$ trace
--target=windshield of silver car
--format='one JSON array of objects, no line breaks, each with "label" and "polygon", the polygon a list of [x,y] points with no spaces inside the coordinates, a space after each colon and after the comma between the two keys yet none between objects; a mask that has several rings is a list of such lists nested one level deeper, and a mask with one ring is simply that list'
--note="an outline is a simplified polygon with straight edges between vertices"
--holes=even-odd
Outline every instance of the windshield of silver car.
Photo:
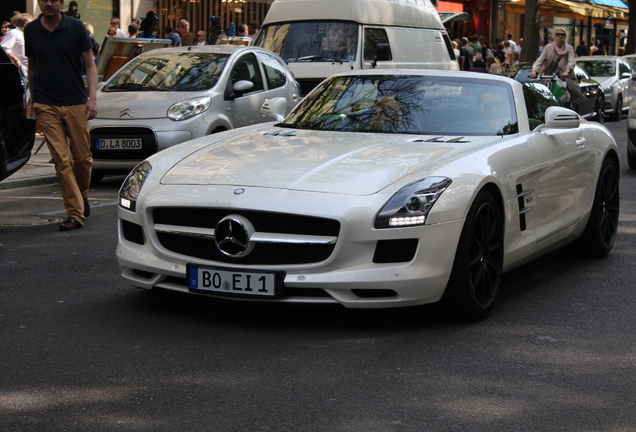
[{"label": "windshield of silver car", "polygon": [[140,56],[125,65],[102,91],[202,91],[212,88],[217,82],[230,56],[226,54],[191,52],[168,53]]},{"label": "windshield of silver car", "polygon": [[462,135],[505,135],[518,133],[518,123],[512,89],[508,83],[475,78],[405,75],[370,75],[366,76],[336,76],[326,80],[305,98],[301,103],[284,121],[281,126],[306,129],[351,132],[369,132],[417,134]]},{"label": "windshield of silver car", "polygon": [[588,60],[577,62],[577,64],[585,70],[590,76],[603,77],[612,77],[616,75],[616,65],[615,61],[601,60]]},{"label": "windshield of silver car", "polygon": [[328,62],[336,61],[340,63],[355,59],[358,36],[358,24],[351,22],[312,21],[310,22],[297,22],[285,24],[271,25],[263,27],[255,44],[278,54],[287,62],[309,62],[313,61]]}]

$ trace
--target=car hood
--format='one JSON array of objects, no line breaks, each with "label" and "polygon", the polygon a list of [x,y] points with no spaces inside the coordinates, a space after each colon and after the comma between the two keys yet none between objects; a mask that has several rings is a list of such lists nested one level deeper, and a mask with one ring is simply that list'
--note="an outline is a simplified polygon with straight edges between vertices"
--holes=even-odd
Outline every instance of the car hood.
[{"label": "car hood", "polygon": [[160,182],[165,185],[230,185],[240,187],[261,187],[355,195],[367,195],[375,193],[407,175],[421,170],[423,177],[460,157],[490,144],[495,140],[502,143],[502,137],[456,137],[374,134],[316,131],[270,128],[265,132],[261,131],[236,137],[230,141],[209,145],[184,158],[165,173]]},{"label": "car hood", "polygon": [[590,77],[593,79],[598,82],[601,86],[603,88],[607,88],[613,85],[617,82],[617,78],[615,77]]},{"label": "car hood", "polygon": [[119,92],[103,92],[99,91],[97,100],[98,106],[98,119],[114,119],[129,120],[159,118],[166,118],[168,109],[174,104],[181,101],[199,96],[204,96],[200,93],[186,92],[152,91],[135,92],[131,91]]}]

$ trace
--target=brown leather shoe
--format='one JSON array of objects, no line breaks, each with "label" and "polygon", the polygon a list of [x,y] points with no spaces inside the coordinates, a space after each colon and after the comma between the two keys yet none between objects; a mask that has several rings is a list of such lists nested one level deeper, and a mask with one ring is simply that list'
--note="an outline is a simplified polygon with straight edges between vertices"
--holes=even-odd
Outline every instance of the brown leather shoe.
[{"label": "brown leather shoe", "polygon": [[83,228],[83,225],[73,217],[69,217],[66,221],[59,226],[59,230],[62,231],[68,231],[76,229],[79,229]]},{"label": "brown leather shoe", "polygon": [[84,206],[84,217],[86,218],[90,216],[90,212],[91,212],[89,203],[88,198],[89,197],[85,197],[83,198]]}]

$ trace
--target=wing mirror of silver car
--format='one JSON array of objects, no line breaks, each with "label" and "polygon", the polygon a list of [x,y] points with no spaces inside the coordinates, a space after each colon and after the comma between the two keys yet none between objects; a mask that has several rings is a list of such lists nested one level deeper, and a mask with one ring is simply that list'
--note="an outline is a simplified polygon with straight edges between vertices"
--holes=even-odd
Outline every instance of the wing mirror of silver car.
[{"label": "wing mirror of silver car", "polygon": [[234,93],[239,94],[245,93],[250,90],[254,87],[254,85],[251,81],[245,80],[241,80],[237,82],[233,85],[233,87]]},{"label": "wing mirror of silver car", "polygon": [[271,117],[280,122],[284,120],[287,104],[286,98],[282,97],[276,97],[265,101],[261,108],[261,114]]}]

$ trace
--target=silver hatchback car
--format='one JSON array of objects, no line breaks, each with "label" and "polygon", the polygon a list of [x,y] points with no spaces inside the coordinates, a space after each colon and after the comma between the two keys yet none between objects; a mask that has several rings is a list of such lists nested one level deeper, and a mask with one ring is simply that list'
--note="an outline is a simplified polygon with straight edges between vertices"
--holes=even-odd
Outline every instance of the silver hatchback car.
[{"label": "silver hatchback car", "polygon": [[282,59],[274,53],[258,47],[222,45],[218,46],[194,46],[186,48],[168,48],[153,50],[141,55],[130,61],[101,86],[97,95],[98,117],[90,122],[91,149],[94,161],[93,165],[92,184],[99,182],[105,174],[127,173],[141,161],[153,154],[168,147],[209,134],[272,120],[261,113],[260,108],[266,100],[276,97],[284,97],[287,101],[287,114],[301,100],[298,84]]},{"label": "silver hatchback car", "polygon": [[576,64],[587,72],[591,78],[599,82],[603,91],[605,99],[605,114],[611,115],[613,119],[618,121],[622,119],[623,111],[627,110],[635,95],[634,90],[636,85],[634,81],[636,77],[629,62],[623,58],[618,56],[596,56],[591,56],[576,57]]}]

